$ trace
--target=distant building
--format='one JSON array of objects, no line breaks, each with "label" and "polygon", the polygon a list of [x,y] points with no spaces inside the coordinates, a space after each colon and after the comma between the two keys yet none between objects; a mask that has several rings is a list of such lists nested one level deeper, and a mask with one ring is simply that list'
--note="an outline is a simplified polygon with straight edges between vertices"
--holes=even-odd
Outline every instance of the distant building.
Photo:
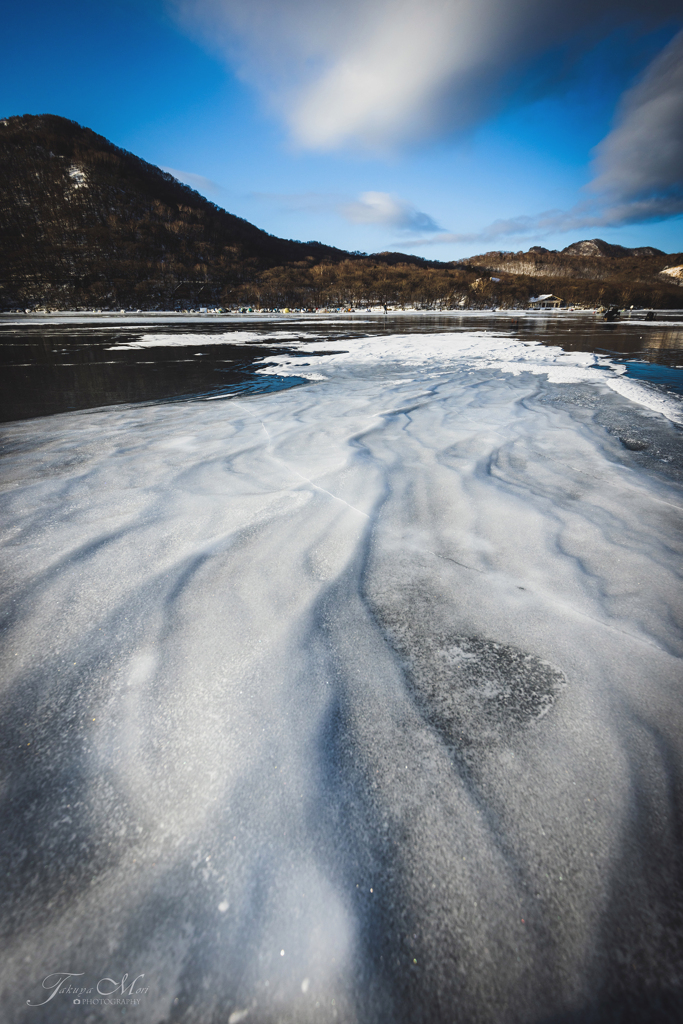
[{"label": "distant building", "polygon": [[529,305],[533,308],[539,309],[558,308],[564,304],[564,300],[552,294],[544,294],[529,300]]}]

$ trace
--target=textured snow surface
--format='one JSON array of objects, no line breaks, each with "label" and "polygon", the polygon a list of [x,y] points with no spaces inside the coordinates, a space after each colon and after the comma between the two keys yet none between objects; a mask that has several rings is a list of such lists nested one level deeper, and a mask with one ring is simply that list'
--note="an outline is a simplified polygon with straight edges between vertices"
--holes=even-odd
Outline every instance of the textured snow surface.
[{"label": "textured snow surface", "polygon": [[[505,334],[489,331],[471,332],[456,333],[373,336],[347,341],[348,351],[339,354],[340,341],[297,341],[291,347],[301,354],[317,353],[307,365],[323,367],[327,364],[348,364],[352,372],[363,367],[395,367],[415,366],[422,370],[438,367],[437,376],[448,366],[463,372],[478,370],[496,370],[515,375],[525,372],[546,376],[549,382],[566,384],[583,382],[605,385],[632,401],[663,414],[674,422],[683,423],[683,401],[678,395],[668,394],[644,382],[625,379],[626,367],[606,357],[587,352],[568,352],[557,346],[543,345],[537,342],[522,342]],[[302,363],[286,355],[268,357],[269,367],[261,372],[284,375],[291,373],[300,374]],[[312,379],[320,379],[322,375],[308,370],[304,375]],[[330,356],[318,355],[328,347]]]},{"label": "textured snow surface", "polygon": [[[7,1022],[138,1021],[424,1023],[677,1020],[683,969],[682,768],[681,490],[594,421],[598,406],[679,441],[676,425],[611,391],[590,357],[557,357],[551,381],[538,346],[499,347],[478,364],[477,339],[464,340],[459,363],[425,337],[406,339],[402,365],[395,347],[314,359],[327,380],[290,391],[231,401],[99,410],[13,424],[3,430],[4,646],[2,704],[4,898],[1,1018]],[[87,984],[145,974],[138,1006],[78,1005],[62,991],[41,1008],[43,978],[58,971],[78,973]]]},{"label": "textured snow surface", "polygon": [[[312,340],[303,339],[299,331],[255,331],[233,330],[219,333],[143,333],[139,339],[111,346],[111,350],[184,347],[200,344],[204,346],[224,344],[247,346],[267,342],[286,342],[301,355],[315,353],[313,365],[344,362],[354,367],[391,364],[425,366],[439,365],[440,371],[448,364],[461,368],[487,368],[517,374],[525,371],[548,376],[548,381],[562,383],[595,382],[600,381],[631,400],[662,413],[674,421],[683,423],[683,402],[675,395],[670,396],[646,383],[624,379],[626,367],[605,357],[585,352],[567,352],[556,346],[542,345],[537,342],[521,342],[507,334],[490,331],[432,334],[369,336],[363,339],[328,340],[323,332]],[[301,375],[301,361],[286,356],[268,357],[269,367],[261,372]],[[326,379],[324,374],[310,370],[303,375],[312,380]],[[332,353],[326,357],[318,354],[326,348]],[[340,345],[348,348],[347,352],[339,353]]]}]

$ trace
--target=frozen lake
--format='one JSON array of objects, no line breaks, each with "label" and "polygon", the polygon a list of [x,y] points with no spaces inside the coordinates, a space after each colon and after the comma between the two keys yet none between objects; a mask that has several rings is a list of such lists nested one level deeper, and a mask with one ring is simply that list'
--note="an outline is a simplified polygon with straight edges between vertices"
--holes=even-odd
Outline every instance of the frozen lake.
[{"label": "frozen lake", "polygon": [[0,321],[0,346],[12,380],[13,419],[2,427],[3,628],[2,747],[2,1021],[45,1024],[106,1021],[287,1024],[555,1024],[680,1021],[683,1002],[683,609],[681,579],[683,476],[682,323],[602,325],[587,317],[539,318],[485,315],[459,318],[163,320]]},{"label": "frozen lake", "polygon": [[295,381],[255,375],[254,364],[270,355],[296,350],[301,341],[321,339],[343,349],[347,342],[371,336],[442,332],[501,331],[521,340],[561,346],[568,351],[590,352],[622,362],[628,375],[683,393],[683,321],[679,312],[658,312],[656,322],[645,322],[643,312],[635,311],[617,323],[605,323],[593,315],[563,312],[546,314],[517,312],[453,314],[339,315],[335,314],[264,316],[186,316],[150,314],[59,314],[22,317],[0,313],[0,420],[9,421],[110,404],[181,400],[255,393],[293,385]]}]

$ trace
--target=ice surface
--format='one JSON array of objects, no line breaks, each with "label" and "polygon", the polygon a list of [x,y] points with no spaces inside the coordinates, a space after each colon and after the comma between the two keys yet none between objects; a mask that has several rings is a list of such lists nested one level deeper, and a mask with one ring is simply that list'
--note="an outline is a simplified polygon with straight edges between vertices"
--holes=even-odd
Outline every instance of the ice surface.
[{"label": "ice surface", "polygon": [[[683,922],[681,627],[681,491],[654,452],[660,444],[681,458],[680,428],[611,389],[620,378],[606,362],[483,334],[351,341],[345,355],[309,356],[321,383],[244,400],[96,410],[13,424],[3,429],[4,683],[2,692],[4,929],[1,1019],[45,1023],[122,1019],[118,1005],[79,1004],[62,991],[41,1008],[43,979],[57,971],[78,973],[86,983],[143,975],[146,991],[124,1017],[138,1022],[491,1022],[678,1020],[681,993]],[[274,372],[301,372],[301,358],[280,356]],[[619,438],[639,435],[649,430],[646,449],[631,449]]]},{"label": "ice surface", "polygon": [[[317,355],[309,365],[324,366],[329,363],[344,363],[356,368],[363,366],[413,366],[421,368],[439,366],[439,374],[449,365],[463,372],[479,369],[497,370],[516,375],[525,372],[546,376],[549,382],[568,384],[584,382],[601,383],[639,404],[661,413],[677,423],[683,423],[683,402],[679,396],[666,393],[646,382],[625,379],[626,367],[622,364],[590,352],[568,352],[557,346],[543,345],[534,341],[522,342],[504,333],[471,331],[456,334],[447,332],[441,334],[373,336],[349,342],[347,351],[339,353],[339,342],[298,341],[289,346],[301,353],[323,353],[326,346],[330,351],[330,356]],[[301,374],[301,363],[287,355],[268,357],[268,368],[262,371],[284,375],[291,373]],[[303,374],[314,380],[314,370]]]}]

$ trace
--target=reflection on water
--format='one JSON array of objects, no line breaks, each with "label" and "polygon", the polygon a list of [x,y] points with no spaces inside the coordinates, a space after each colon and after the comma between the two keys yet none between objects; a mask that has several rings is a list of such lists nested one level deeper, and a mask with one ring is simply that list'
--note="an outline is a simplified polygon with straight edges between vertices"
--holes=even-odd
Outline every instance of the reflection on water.
[{"label": "reflection on water", "polygon": [[[81,319],[77,322],[0,317],[1,419],[7,421],[112,404],[223,397],[289,388],[303,382],[303,378],[258,375],[256,363],[288,351],[282,328],[290,340],[322,338],[340,343],[371,334],[493,331],[574,351],[591,351],[625,362],[628,374],[669,390],[683,392],[683,329],[676,313],[662,314],[656,326],[629,319],[609,324],[587,314],[524,315],[479,313],[458,315],[340,316],[239,317],[180,319],[146,317],[138,323]],[[194,343],[132,349],[119,348],[155,331],[170,335],[197,334]],[[246,329],[253,339],[237,345],[213,342],[215,336]]]},{"label": "reflection on water", "polygon": [[645,340],[647,343],[644,350],[653,354],[653,361],[662,361],[666,362],[666,359],[658,359],[656,353],[662,353],[673,352],[677,351],[680,357],[682,341],[681,329],[666,330],[658,331],[651,330]]},{"label": "reflection on water", "polygon": [[[5,421],[114,404],[217,397],[277,390],[302,384],[303,378],[256,375],[252,363],[282,350],[255,345],[248,348],[227,345],[211,346],[206,353],[197,350],[201,339],[191,347],[111,351],[112,337],[90,327],[53,328],[35,325],[10,334],[0,328],[1,404],[0,418]],[[140,332],[123,331],[115,337],[118,344],[139,337]]]}]

